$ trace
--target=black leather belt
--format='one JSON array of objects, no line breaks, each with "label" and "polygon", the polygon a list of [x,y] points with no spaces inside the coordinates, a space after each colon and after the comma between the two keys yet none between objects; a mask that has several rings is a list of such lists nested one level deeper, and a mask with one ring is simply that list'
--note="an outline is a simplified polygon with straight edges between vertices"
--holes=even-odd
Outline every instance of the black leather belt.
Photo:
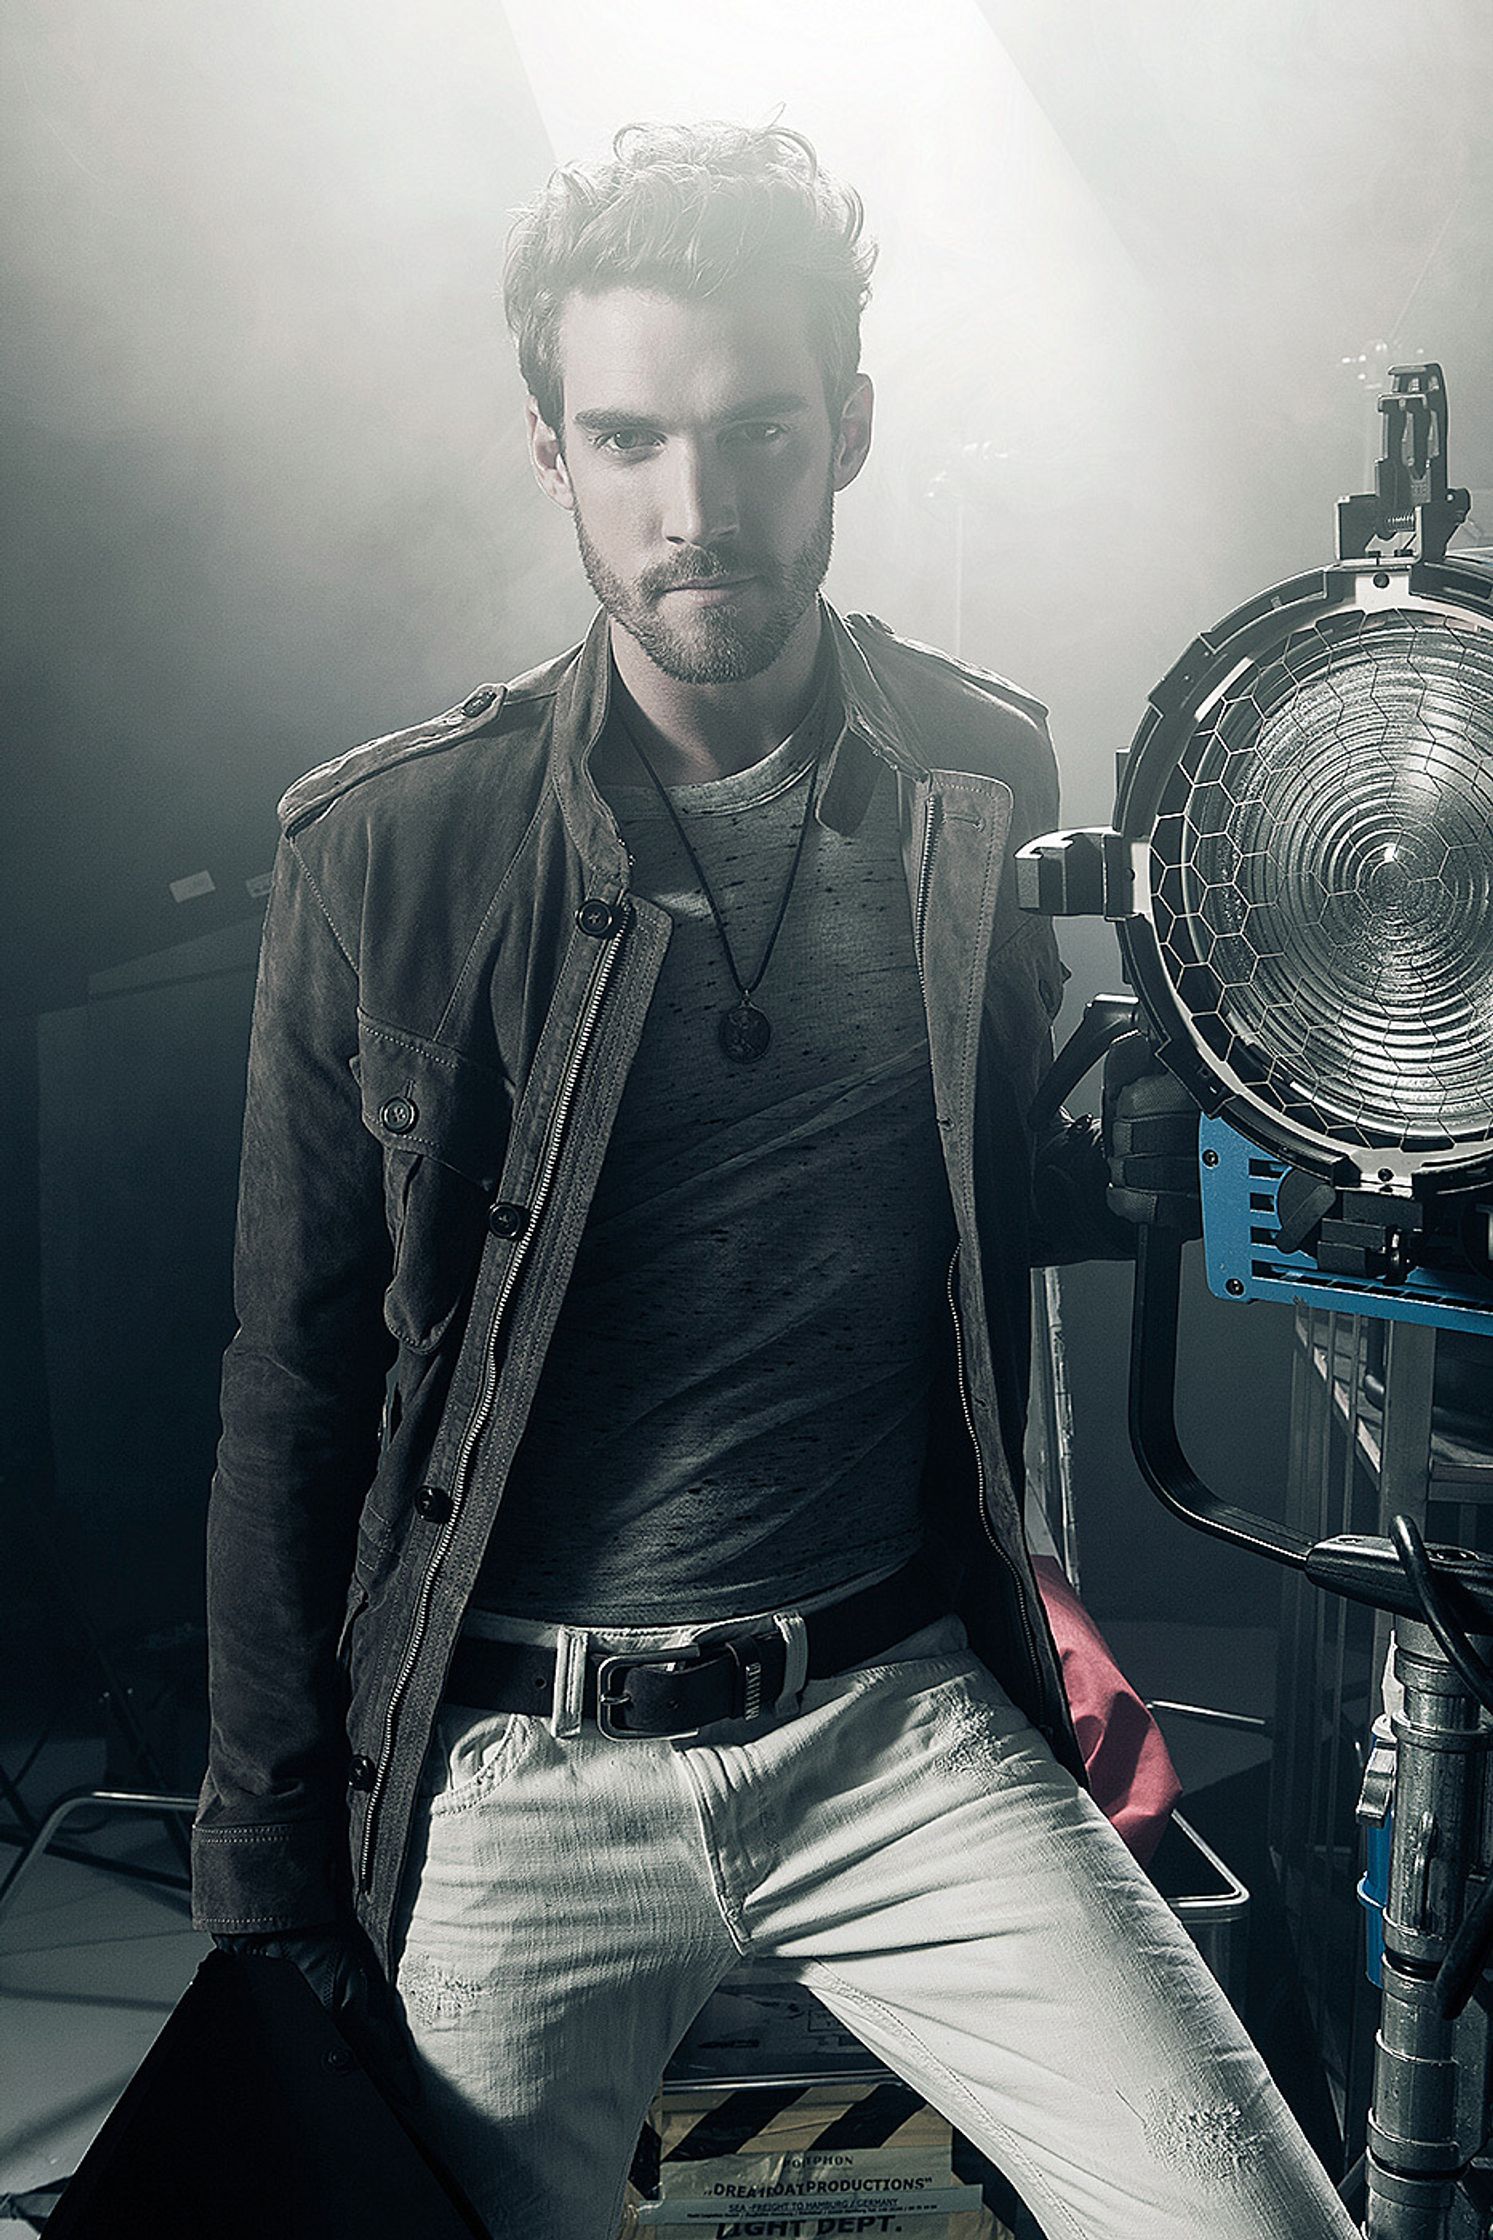
[{"label": "black leather belt", "polygon": [[[582,1712],[608,1734],[620,1738],[688,1740],[715,1724],[755,1719],[772,1711],[782,1691],[787,1670],[787,1643],[776,1628],[651,1655],[588,1652]],[[805,1617],[808,1680],[831,1677],[878,1654],[948,1612],[948,1601],[916,1558],[889,1578]],[[446,1702],[472,1709],[550,1715],[555,1683],[556,1651],[470,1635],[458,1641],[445,1690]]]}]

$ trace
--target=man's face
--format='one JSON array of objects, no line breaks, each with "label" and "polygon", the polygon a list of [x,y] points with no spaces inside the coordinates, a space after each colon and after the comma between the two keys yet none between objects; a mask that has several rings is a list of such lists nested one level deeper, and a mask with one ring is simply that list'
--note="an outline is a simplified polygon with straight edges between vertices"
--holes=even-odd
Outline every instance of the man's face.
[{"label": "man's face", "polygon": [[570,297],[561,316],[564,431],[550,431],[530,404],[530,436],[536,471],[546,492],[574,513],[582,563],[599,602],[666,675],[695,684],[737,681],[770,667],[815,598],[830,557],[833,494],[858,472],[870,440],[870,388],[862,380],[838,422],[832,422],[805,315],[791,287],[752,286],[700,302],[627,287]]}]

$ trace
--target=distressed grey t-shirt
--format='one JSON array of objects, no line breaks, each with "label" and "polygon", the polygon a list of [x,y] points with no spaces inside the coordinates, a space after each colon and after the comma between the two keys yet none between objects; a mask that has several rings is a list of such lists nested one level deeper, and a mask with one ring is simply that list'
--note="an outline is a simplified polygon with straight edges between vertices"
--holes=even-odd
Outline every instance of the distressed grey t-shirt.
[{"label": "distressed grey t-shirt", "polygon": [[[954,1239],[890,771],[883,770],[859,829],[841,836],[811,817],[796,885],[756,1003],[771,1021],[772,1044],[755,1063],[732,1062],[717,1042],[717,1020],[737,996],[705,898],[664,807],[639,765],[613,739],[608,793],[633,858],[633,886],[668,909],[675,925],[546,1363],[473,1599],[477,1607],[556,1622],[649,1625],[713,1619],[789,1605],[904,1558],[916,1547],[933,1344]],[[718,901],[743,976],[753,976],[779,906],[826,729],[822,712],[753,769],[670,792]]]}]

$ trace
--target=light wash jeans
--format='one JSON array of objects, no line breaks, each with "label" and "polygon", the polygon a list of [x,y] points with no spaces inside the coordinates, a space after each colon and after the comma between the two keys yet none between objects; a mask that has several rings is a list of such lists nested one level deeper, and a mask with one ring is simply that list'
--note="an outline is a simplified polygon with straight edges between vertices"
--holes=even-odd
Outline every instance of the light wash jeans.
[{"label": "light wash jeans", "polygon": [[1054,2240],[1343,2240],[1355,2230],[1197,1951],[1115,1834],[946,1619],[871,1664],[809,1687],[796,1714],[690,1745],[610,1739],[537,1716],[443,1710],[429,1759],[406,1889],[398,1985],[422,2067],[431,2134],[500,2240],[614,2240],[632,2149],[665,2060],[708,1994],[747,1953],[803,1984],[1004,2170]]}]

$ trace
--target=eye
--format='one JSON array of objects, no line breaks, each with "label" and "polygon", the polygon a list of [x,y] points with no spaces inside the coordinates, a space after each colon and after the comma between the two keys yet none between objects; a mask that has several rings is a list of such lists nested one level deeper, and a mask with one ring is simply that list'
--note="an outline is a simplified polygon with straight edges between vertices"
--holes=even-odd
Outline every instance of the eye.
[{"label": "eye", "polygon": [[782,424],[767,420],[739,424],[730,431],[731,440],[755,447],[770,446],[786,436],[787,432]]},{"label": "eye", "polygon": [[628,458],[641,456],[658,444],[660,438],[652,432],[644,429],[630,427],[606,431],[596,438],[597,448],[611,452],[616,456]]}]

